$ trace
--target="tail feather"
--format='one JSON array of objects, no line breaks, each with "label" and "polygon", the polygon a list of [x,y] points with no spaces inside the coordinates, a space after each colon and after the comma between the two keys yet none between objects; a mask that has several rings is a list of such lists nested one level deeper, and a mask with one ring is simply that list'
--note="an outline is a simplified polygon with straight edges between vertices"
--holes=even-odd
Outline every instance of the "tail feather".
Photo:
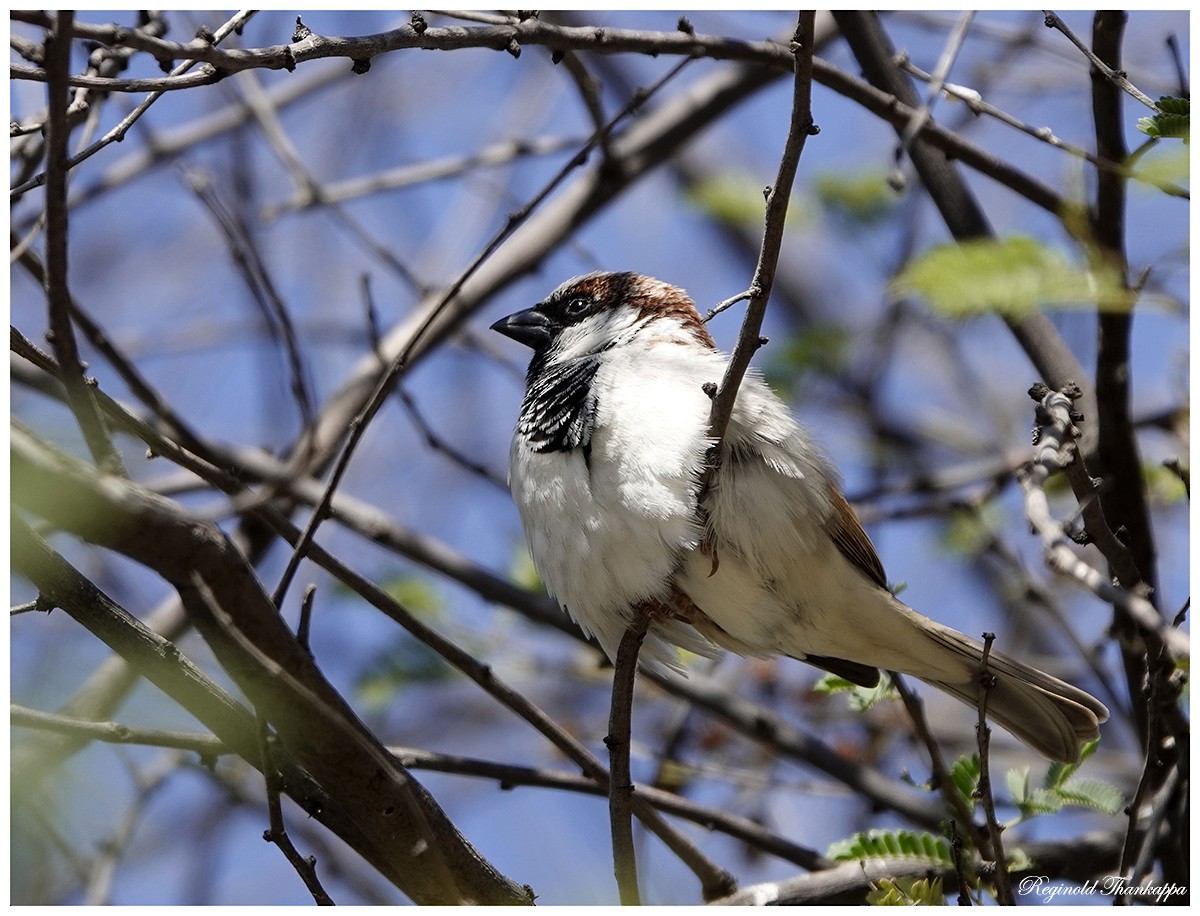
[{"label": "tail feather", "polygon": [[[987,692],[987,715],[1025,743],[1050,759],[1066,763],[1078,762],[1083,743],[1099,737],[1099,724],[1108,718],[1108,709],[1087,692],[999,652],[991,651],[988,657],[988,672],[994,679]],[[928,620],[927,633],[934,641],[962,658],[977,675],[972,680],[951,682],[928,678],[928,682],[970,706],[977,707],[980,696],[978,674],[982,668],[983,644]]]}]

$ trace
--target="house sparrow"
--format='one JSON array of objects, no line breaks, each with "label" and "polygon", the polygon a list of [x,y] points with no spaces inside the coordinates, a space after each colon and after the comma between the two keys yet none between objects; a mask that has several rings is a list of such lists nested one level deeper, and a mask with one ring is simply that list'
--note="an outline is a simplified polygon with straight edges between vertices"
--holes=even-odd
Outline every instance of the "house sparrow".
[{"label": "house sparrow", "polygon": [[[631,273],[593,273],[567,281],[536,306],[499,320],[491,328],[534,349],[510,455],[510,483],[537,571],[562,607],[613,657],[635,608],[646,607],[652,620],[642,652],[643,664],[676,666],[674,645],[711,655],[719,646],[747,656],[785,655],[811,663],[866,687],[878,683],[880,668],[912,675],[976,707],[982,655],[982,644],[911,610],[891,594],[880,559],[840,489],[836,472],[779,398],[753,373],[741,383],[712,484],[697,506],[699,480],[706,457],[711,399],[703,386],[721,381],[727,365],[686,292],[658,280]],[[994,720],[1049,759],[1073,763],[1109,713],[1103,704],[1082,690],[995,651],[989,654],[987,711]]]}]

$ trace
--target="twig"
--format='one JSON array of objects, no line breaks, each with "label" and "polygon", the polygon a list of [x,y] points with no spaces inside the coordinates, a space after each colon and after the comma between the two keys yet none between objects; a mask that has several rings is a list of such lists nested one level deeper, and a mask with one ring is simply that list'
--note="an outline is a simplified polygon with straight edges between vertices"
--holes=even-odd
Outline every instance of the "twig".
[{"label": "twig", "polygon": [[297,849],[288,834],[284,823],[280,798],[280,778],[272,758],[271,747],[272,740],[268,724],[261,714],[257,714],[257,720],[262,770],[264,777],[270,826],[263,834],[263,839],[276,845],[301,878],[318,905],[335,905],[333,901],[321,884],[316,872],[316,857],[303,857]]},{"label": "twig", "polygon": [[502,491],[507,492],[508,486],[505,477],[444,441],[433,428],[418,407],[414,399],[404,387],[398,387],[395,392],[408,412],[410,418],[430,449],[444,455],[451,461],[470,473],[476,475]]},{"label": "twig", "polygon": [[[1123,175],[1130,179],[1148,184],[1171,196],[1190,200],[1190,190],[1177,184],[1134,169],[1132,161],[1117,162],[1098,156],[1083,148],[1063,140],[1049,127],[1036,127],[1005,111],[985,101],[978,91],[969,87],[943,82],[941,91],[966,105],[973,114],[989,116],[1069,155],[1090,163],[1099,169]],[[931,82],[933,78],[905,56],[901,56],[896,63],[906,72],[924,82]]]},{"label": "twig", "polygon": [[1052,11],[1045,11],[1045,26],[1059,31],[1065,36],[1085,55],[1089,61],[1107,80],[1155,112],[1159,111],[1157,104],[1129,81],[1124,71],[1115,70],[1098,57],[1085,43],[1081,41],[1057,14]]},{"label": "twig", "polygon": [[179,732],[134,727],[115,722],[97,721],[32,709],[10,702],[10,723],[13,727],[26,728],[80,736],[109,743],[169,748],[198,753],[203,760],[212,760],[221,755],[235,753],[228,745],[214,735],[195,732]]},{"label": "twig", "polygon": [[301,352],[301,346],[286,304],[275,283],[249,227],[227,207],[208,175],[195,171],[188,171],[185,176],[188,185],[209,211],[221,232],[234,265],[259,309],[269,334],[282,349],[289,372],[290,388],[296,402],[303,428],[308,429],[314,422],[314,407],[308,379],[308,371]]},{"label": "twig", "polygon": [[756,290],[752,288],[737,294],[723,301],[714,307],[704,316],[703,320],[707,323],[719,314],[726,310],[736,303],[749,299],[756,294]]},{"label": "twig", "polygon": [[548,136],[529,139],[506,140],[483,147],[476,152],[396,167],[365,176],[329,182],[321,186],[319,198],[314,197],[302,188],[285,201],[265,206],[263,214],[264,220],[273,220],[288,212],[302,210],[317,204],[343,203],[379,193],[460,176],[473,170],[509,164],[524,157],[540,157],[580,148],[587,138]]},{"label": "twig", "polygon": [[[863,904],[866,893],[883,877],[928,877],[931,873],[942,875],[949,887],[958,879],[953,868],[935,869],[925,860],[899,857],[890,859],[872,859],[839,863],[833,868],[805,875],[743,888],[729,898],[715,902],[721,905],[778,905]],[[1098,875],[1110,875],[1116,866],[1120,837],[1115,831],[1089,833],[1066,841],[1023,843],[1034,865],[1019,874],[1039,877],[1043,882],[1048,874],[1081,883]]]},{"label": "twig", "polygon": [[1165,38],[1176,71],[1178,83],[1177,94],[1181,97],[1187,97],[1189,93],[1189,81],[1185,63],[1177,36],[1173,32]]},{"label": "twig", "polygon": [[1002,828],[997,819],[991,785],[989,759],[989,751],[991,730],[986,721],[987,703],[990,690],[995,684],[995,678],[988,669],[989,657],[995,633],[983,633],[983,652],[978,675],[978,715],[977,732],[980,772],[976,794],[981,802],[985,813],[992,854],[997,901],[1002,905],[1014,905],[1013,893],[1001,836]]},{"label": "twig", "polygon": [[902,132],[894,156],[897,168],[893,181],[899,178],[901,187],[903,179],[899,177],[899,164],[908,153],[914,140],[924,126],[930,119],[933,106],[937,100],[961,47],[974,15],[970,10],[960,13],[957,21],[948,38],[930,79],[926,97],[918,108],[914,110],[907,125]]},{"label": "twig", "polygon": [[[799,15],[791,46],[794,62],[792,107],[789,131],[774,184],[767,193],[765,227],[758,261],[749,289],[749,301],[736,344],[723,378],[713,397],[707,436],[712,443],[697,489],[697,505],[701,505],[716,476],[720,464],[721,445],[732,414],[737,392],[754,354],[765,341],[759,335],[770,295],[782,242],[788,205],[794,179],[807,137],[819,131],[812,118],[811,100],[815,11],[803,11]],[[734,301],[747,295],[741,293]]]},{"label": "twig", "polygon": [[604,740],[610,754],[609,779],[609,811],[615,875],[622,905],[641,905],[632,828],[631,803],[635,788],[632,782],[630,763],[632,707],[638,655],[650,622],[650,614],[646,607],[635,609],[620,643],[615,661],[608,734]]},{"label": "twig", "polygon": [[[121,141],[132,126],[161,95],[163,91],[157,91],[152,93],[118,124],[101,138],[73,157],[65,164],[68,172],[111,143]],[[240,31],[254,14],[254,10],[245,10],[237,13],[215,31],[212,38],[213,47],[230,34],[236,31]],[[45,183],[48,174],[44,172],[10,190],[10,199],[16,200],[26,192]],[[185,60],[171,71],[170,79],[179,77],[196,64],[197,60]],[[78,34],[79,23],[73,23],[73,30]],[[136,35],[139,33],[130,33],[126,31],[126,35]]]},{"label": "twig", "polygon": [[[686,819],[709,830],[720,832],[741,840],[751,849],[764,852],[808,870],[823,869],[831,864],[822,854],[793,842],[751,820],[720,809],[696,803],[674,792],[649,785],[639,785],[634,796],[650,803],[658,810]],[[510,790],[519,786],[544,787],[597,796],[607,796],[608,789],[587,776],[555,769],[537,768],[444,754],[404,747],[389,748],[406,768],[496,780],[501,789]]]},{"label": "twig", "polygon": [[963,841],[958,831],[956,821],[952,818],[947,821],[952,858],[959,885],[957,900],[958,906],[973,906],[973,901],[970,894],[970,884],[966,870],[963,855]]},{"label": "twig", "polygon": [[[1104,552],[1124,587],[1113,586],[1112,581],[1078,557],[1071,548],[1072,541],[1051,514],[1045,486],[1050,474],[1079,462],[1072,400],[1079,390],[1068,383],[1060,393],[1040,384],[1031,388],[1030,395],[1039,402],[1036,450],[1033,461],[1018,473],[1018,480],[1024,493],[1026,517],[1042,542],[1047,565],[1054,571],[1073,579],[1102,599],[1117,606],[1137,624],[1148,638],[1165,647],[1174,659],[1188,658],[1190,654],[1190,641],[1187,635],[1172,627],[1144,596],[1136,566],[1128,556],[1128,550],[1108,528],[1096,500],[1088,499],[1082,510],[1090,537]],[[1086,469],[1076,468],[1073,472],[1087,478]],[[1088,491],[1095,487],[1088,478]]]},{"label": "twig", "polygon": [[[887,672],[913,723],[916,731],[926,748],[930,758],[934,786],[940,793],[950,809],[954,812],[976,849],[984,849],[984,835],[974,820],[965,800],[957,790],[926,720],[922,700],[911,691],[901,675],[894,672]],[[951,818],[952,825],[956,822]]]},{"label": "twig", "polygon": [[97,464],[110,473],[127,474],[97,406],[80,357],[71,318],[71,296],[68,284],[68,212],[66,204],[69,166],[66,159],[70,128],[67,116],[68,97],[67,82],[70,66],[72,11],[60,11],[56,15],[52,32],[46,39],[46,71],[49,77],[46,149],[46,266],[44,284],[49,314],[50,341],[60,366],[69,406],[76,418],[87,446]]}]

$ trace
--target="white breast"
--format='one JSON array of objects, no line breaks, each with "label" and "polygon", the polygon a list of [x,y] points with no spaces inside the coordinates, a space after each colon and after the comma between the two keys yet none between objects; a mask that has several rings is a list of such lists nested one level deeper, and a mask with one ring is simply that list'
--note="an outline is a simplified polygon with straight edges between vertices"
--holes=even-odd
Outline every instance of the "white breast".
[{"label": "white breast", "polygon": [[[633,606],[646,599],[663,595],[684,551],[697,546],[700,537],[695,508],[695,487],[707,443],[705,437],[711,403],[701,386],[719,381],[724,363],[717,354],[674,343],[660,343],[652,361],[623,347],[609,352],[596,376],[597,412],[588,460],[582,450],[535,453],[519,437],[514,440],[510,457],[512,495],[520,510],[533,559],[548,589],[584,629],[595,635],[610,656],[614,656]],[[672,654],[653,637],[643,648],[643,657],[668,661]],[[667,638],[703,650],[703,641],[684,632],[682,627],[671,627]]]}]

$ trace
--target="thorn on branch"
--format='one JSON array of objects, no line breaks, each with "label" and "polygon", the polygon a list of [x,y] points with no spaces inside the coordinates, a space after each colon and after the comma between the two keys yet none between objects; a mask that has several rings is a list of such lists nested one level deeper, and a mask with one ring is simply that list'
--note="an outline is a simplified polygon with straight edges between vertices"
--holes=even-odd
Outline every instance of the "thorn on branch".
[{"label": "thorn on branch", "polygon": [[203,25],[196,30],[195,38],[207,44],[211,45],[215,44],[215,36],[211,29]]},{"label": "thorn on branch", "polygon": [[419,11],[413,11],[410,17],[410,26],[417,35],[423,35],[428,28],[428,23]]},{"label": "thorn on branch", "polygon": [[296,43],[302,41],[312,36],[312,31],[302,21],[301,16],[296,16],[296,25],[291,37],[291,42]]},{"label": "thorn on branch", "polygon": [[686,16],[680,16],[677,25],[678,31],[688,35],[694,35],[695,31],[694,27],[690,21]]},{"label": "thorn on branch", "polygon": [[506,50],[514,59],[519,58],[521,54],[521,46],[516,36],[513,36],[508,43]]},{"label": "thorn on branch", "polygon": [[561,49],[556,49],[552,51],[551,60],[552,64],[556,65],[560,63],[565,57],[566,52]]},{"label": "thorn on branch", "polygon": [[313,604],[316,588],[316,584],[309,584],[306,588],[302,600],[299,624],[297,630],[297,640],[305,652],[311,659],[313,655],[309,641]]},{"label": "thorn on branch", "polygon": [[353,59],[352,72],[356,74],[365,74],[371,69],[371,62],[369,58]]}]

